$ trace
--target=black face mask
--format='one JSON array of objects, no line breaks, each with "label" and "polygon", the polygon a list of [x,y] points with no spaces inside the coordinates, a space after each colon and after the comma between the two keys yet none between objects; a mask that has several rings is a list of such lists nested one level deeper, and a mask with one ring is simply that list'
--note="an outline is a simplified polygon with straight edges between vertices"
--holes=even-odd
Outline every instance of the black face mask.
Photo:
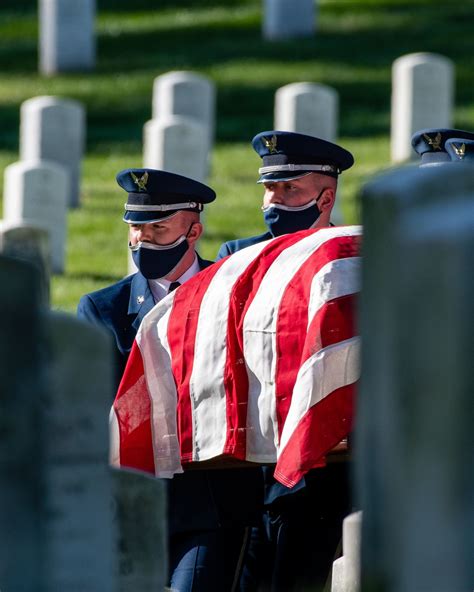
[{"label": "black face mask", "polygon": [[285,206],[280,204],[271,204],[263,209],[265,223],[270,232],[274,237],[303,230],[308,229],[317,221],[321,214],[317,204],[319,197],[302,206],[296,207]]},{"label": "black face mask", "polygon": [[174,243],[167,245],[158,245],[147,242],[139,242],[135,245],[128,245],[132,252],[132,257],[135,264],[145,278],[150,279],[156,279],[165,277],[175,269],[182,259],[188,250],[189,246],[186,236],[182,235]]}]

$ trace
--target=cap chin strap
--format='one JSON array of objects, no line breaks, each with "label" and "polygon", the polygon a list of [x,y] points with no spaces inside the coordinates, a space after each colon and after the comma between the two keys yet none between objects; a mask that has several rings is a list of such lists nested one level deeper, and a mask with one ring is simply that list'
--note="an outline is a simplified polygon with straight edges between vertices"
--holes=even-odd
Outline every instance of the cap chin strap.
[{"label": "cap chin strap", "polygon": [[281,165],[265,166],[258,169],[259,174],[263,174],[275,172],[290,172],[303,170],[308,171],[330,172],[339,174],[341,172],[337,166],[325,164],[326,165],[317,165],[313,164],[309,165],[301,164],[289,164],[285,165]]}]

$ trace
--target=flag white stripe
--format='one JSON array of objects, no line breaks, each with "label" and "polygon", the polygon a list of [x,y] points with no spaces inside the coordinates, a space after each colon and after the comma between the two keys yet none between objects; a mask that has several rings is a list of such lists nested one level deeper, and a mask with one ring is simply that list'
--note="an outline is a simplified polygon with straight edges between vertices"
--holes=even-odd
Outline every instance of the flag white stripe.
[{"label": "flag white stripe", "polygon": [[198,321],[195,343],[195,354],[190,387],[190,391],[193,419],[193,460],[206,460],[222,453],[226,440],[227,431],[226,408],[226,394],[224,386],[224,374],[227,352],[226,342],[230,297],[234,284],[252,261],[258,256],[268,243],[267,241],[246,248],[234,254],[224,262],[212,279],[202,300]]},{"label": "flag white stripe", "polygon": [[284,424],[278,456],[284,449],[298,425],[309,409],[337,389],[356,382],[360,375],[360,337],[357,336],[322,349],[306,360],[299,370],[288,415]]},{"label": "flag white stripe", "polygon": [[109,416],[109,465],[116,467],[120,467],[120,433],[117,415],[116,414],[115,409],[112,405]]},{"label": "flag white stripe", "polygon": [[176,293],[174,292],[158,303],[142,320],[136,339],[142,355],[147,386],[151,402],[151,419],[153,442],[153,451],[157,477],[171,477],[176,473],[183,473],[179,444],[176,417],[177,395],[171,364],[171,356],[167,336],[167,328],[174,298]]},{"label": "flag white stripe", "polygon": [[360,278],[361,262],[361,257],[350,257],[332,261],[323,267],[314,277],[311,284],[310,298],[308,306],[308,328],[320,308],[330,300],[351,294],[357,293],[360,289],[361,277]]}]

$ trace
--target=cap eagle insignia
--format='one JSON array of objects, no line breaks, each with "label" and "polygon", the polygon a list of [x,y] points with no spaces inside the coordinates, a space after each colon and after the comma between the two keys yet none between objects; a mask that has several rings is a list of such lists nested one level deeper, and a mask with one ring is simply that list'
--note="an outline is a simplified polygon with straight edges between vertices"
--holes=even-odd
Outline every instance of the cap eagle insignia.
[{"label": "cap eagle insignia", "polygon": [[463,159],[465,155],[465,151],[466,147],[464,142],[459,148],[456,144],[453,143],[452,145],[455,153],[459,158],[459,159]]},{"label": "cap eagle insignia", "polygon": [[424,137],[427,142],[430,146],[432,146],[433,150],[441,150],[441,146],[442,136],[440,132],[438,132],[434,139],[427,135],[428,134],[423,134]]},{"label": "cap eagle insignia", "polygon": [[137,186],[140,192],[141,190],[146,191],[147,189],[146,185],[148,181],[148,172],[146,172],[139,178],[132,172],[131,171],[131,176],[134,182]]},{"label": "cap eagle insignia", "polygon": [[264,137],[262,139],[264,144],[267,149],[269,149],[271,155],[272,154],[277,153],[277,137],[278,136],[274,135],[269,139]]}]

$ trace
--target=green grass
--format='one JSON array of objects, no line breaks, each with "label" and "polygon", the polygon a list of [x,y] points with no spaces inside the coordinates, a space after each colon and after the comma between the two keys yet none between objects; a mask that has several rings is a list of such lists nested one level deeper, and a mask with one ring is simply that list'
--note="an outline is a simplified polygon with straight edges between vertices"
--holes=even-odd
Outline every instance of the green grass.
[{"label": "green grass", "polygon": [[278,87],[294,81],[315,81],[335,87],[340,97],[340,142],[355,154],[356,165],[343,176],[343,211],[347,222],[359,222],[358,192],[362,184],[375,172],[389,165],[391,66],[394,59],[406,53],[429,50],[451,58],[456,66],[456,105],[454,126],[474,130],[473,20],[474,0],[458,3],[434,0],[320,0],[317,33],[313,39],[267,43],[261,38],[261,0],[98,0],[97,37],[98,64],[94,72],[42,77],[37,73],[37,0],[1,0],[0,11],[0,188],[5,166],[18,160],[19,107],[24,100],[39,95],[56,95],[79,99],[87,109],[87,150],[83,165],[82,206],[68,216],[68,245],[66,274],[52,278],[52,306],[73,312],[81,294],[115,281],[127,272],[126,227],[120,222],[125,195],[114,182],[119,169],[142,165],[142,126],[150,117],[153,78],[172,69],[190,69],[209,76],[217,86],[217,115],[216,144],[209,184],[217,190],[218,198],[206,211],[206,235],[199,248],[203,257],[213,258],[222,241],[263,231],[259,208],[261,189],[255,183],[259,159],[248,144],[255,133],[273,127],[273,96]]}]

